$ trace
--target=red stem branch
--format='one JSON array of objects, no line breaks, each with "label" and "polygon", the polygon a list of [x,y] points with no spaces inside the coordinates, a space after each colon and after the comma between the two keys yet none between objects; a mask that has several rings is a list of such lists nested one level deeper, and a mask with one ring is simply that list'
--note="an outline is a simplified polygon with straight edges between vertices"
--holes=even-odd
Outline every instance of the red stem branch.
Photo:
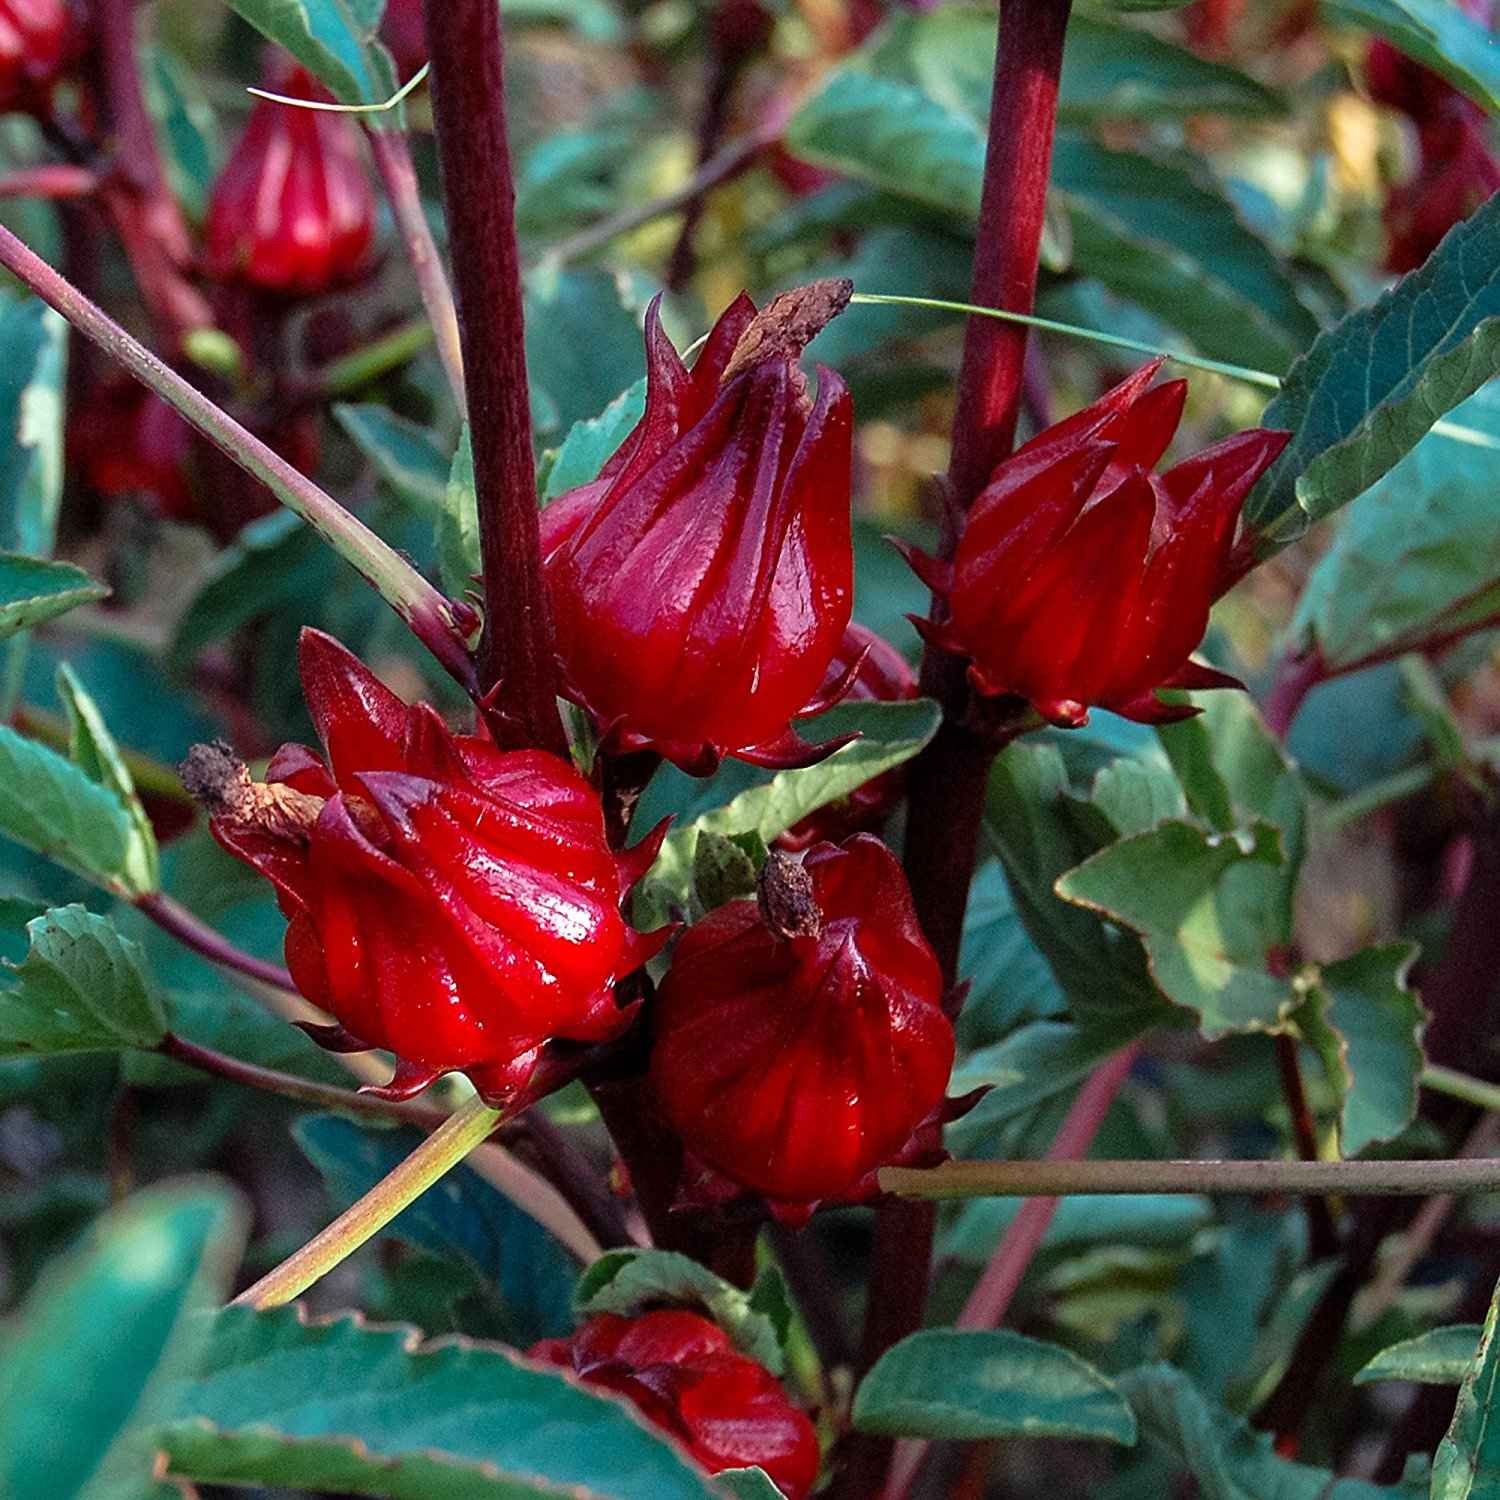
[{"label": "red stem branch", "polygon": [[557,677],[549,606],[542,573],[525,351],[521,267],[515,225],[515,195],[506,125],[501,10],[492,0],[424,0],[435,126],[438,140],[473,452],[486,614],[479,655],[482,687],[499,692],[495,729],[513,741],[567,753],[567,744],[556,704]]}]

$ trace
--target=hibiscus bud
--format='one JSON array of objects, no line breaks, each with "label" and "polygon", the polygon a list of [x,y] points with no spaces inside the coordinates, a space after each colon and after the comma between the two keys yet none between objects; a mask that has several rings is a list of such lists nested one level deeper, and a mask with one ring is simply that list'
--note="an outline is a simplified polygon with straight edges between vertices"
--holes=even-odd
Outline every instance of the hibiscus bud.
[{"label": "hibiscus bud", "polygon": [[1189,660],[1206,631],[1211,604],[1232,580],[1229,568],[1241,508],[1252,486],[1290,441],[1290,433],[1259,429],[1245,430],[1186,459],[1161,475],[1153,472],[1177,428],[1187,387],[1180,380],[1147,390],[1160,360],[1134,374],[1089,407],[1044,431],[999,464],[966,519],[951,567],[909,550],[906,555],[921,578],[947,600],[952,619],[937,627],[915,622],[929,640],[970,658],[969,679],[983,695],[1018,695],[1054,724],[1077,728],[1096,705],[1141,722],[1165,722],[1194,710],[1161,703],[1155,689],[1239,686],[1235,679]]},{"label": "hibiscus bud", "polygon": [[[904,656],[881,637],[856,622],[850,623],[825,679],[824,694],[852,670],[845,701],[901,702],[919,696],[917,677]],[[873,778],[839,800],[820,807],[782,834],[776,842],[780,848],[795,852],[823,840],[838,842],[857,832],[876,831],[901,803],[905,795],[907,777],[904,765]]]},{"label": "hibiscus bud", "polygon": [[620,916],[620,904],[656,853],[661,833],[621,855],[609,850],[599,798],[570,765],[542,751],[503,752],[478,737],[452,734],[429,705],[406,706],[338,642],[306,629],[300,651],[304,691],[326,755],[288,744],[273,757],[264,783],[253,783],[224,747],[200,747],[184,766],[184,781],[210,814],[212,833],[224,847],[271,879],[287,918],[286,961],[299,990],[339,1025],[312,1029],[316,1039],[340,1050],[387,1048],[400,1060],[385,1097],[410,1097],[447,1071],[463,1071],[486,1100],[504,1103],[527,1086],[549,1041],[601,1042],[620,1034],[631,1017],[616,1005],[612,985],[659,950],[668,935],[635,933]]},{"label": "hibiscus bud", "polygon": [[[224,279],[237,279],[265,291],[293,295],[320,294],[357,275],[367,264],[373,239],[376,213],[374,194],[360,159],[357,131],[349,120],[336,114],[259,99],[231,156],[215,183],[205,224],[206,264],[210,273]],[[263,81],[269,91],[308,101],[327,100],[327,94],[309,71],[273,53]]]},{"label": "hibiscus bud", "polygon": [[918,925],[904,877],[891,851],[870,835],[858,835],[841,846],[819,845],[803,863],[817,920],[800,936],[782,936],[754,900],[733,901],[710,914],[682,936],[656,999],[651,1076],[658,1097],[688,1153],[744,1191],[764,1195],[785,1218],[803,1217],[819,1199],[862,1195],[870,1172],[900,1155],[918,1126],[942,1102],[954,1059],[954,1033],[941,1005],[943,986],[939,966]]},{"label": "hibiscus bud", "polygon": [[1401,275],[1424,264],[1450,229],[1468,217],[1500,187],[1500,164],[1489,146],[1486,117],[1466,100],[1458,97],[1459,108],[1418,127],[1420,164],[1414,178],[1391,191],[1382,218],[1388,237],[1386,269]]},{"label": "hibiscus bud", "polygon": [[105,497],[138,496],[164,515],[185,522],[196,518],[197,508],[190,479],[192,431],[180,414],[156,394],[129,377],[95,387],[68,415],[69,471],[80,476],[91,490]]},{"label": "hibiscus bud", "polygon": [[0,0],[0,111],[29,110],[44,114],[52,89],[77,54],[81,34],[67,0]]},{"label": "hibiscus bud", "polygon": [[727,1469],[760,1466],[788,1500],[803,1500],[817,1479],[820,1449],[813,1425],[763,1366],[734,1349],[727,1335],[717,1326],[690,1310],[662,1309],[633,1318],[611,1313],[595,1315],[570,1338],[545,1340],[532,1347],[527,1357],[567,1369],[587,1384],[624,1395],[649,1421],[675,1436],[704,1470],[713,1475]]},{"label": "hibiscus bud", "polygon": [[760,315],[743,295],[720,318],[690,373],[664,334],[654,302],[647,316],[648,395],[644,416],[594,481],[559,498],[542,514],[542,542],[565,694],[594,716],[608,751],[654,750],[693,774],[710,774],[725,754],[775,767],[807,764],[831,747],[810,748],[798,739],[789,721],[808,709],[849,621],[852,598],[850,512],[852,411],[848,392],[836,375],[820,368],[816,403],[796,362],[802,347],[848,300],[849,283],[820,283],[779,298]]}]

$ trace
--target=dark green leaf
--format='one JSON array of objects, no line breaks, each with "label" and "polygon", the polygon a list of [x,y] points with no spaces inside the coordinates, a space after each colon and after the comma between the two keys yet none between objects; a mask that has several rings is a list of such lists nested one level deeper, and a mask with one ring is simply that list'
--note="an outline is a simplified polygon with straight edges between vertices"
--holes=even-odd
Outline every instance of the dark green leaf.
[{"label": "dark green leaf", "polygon": [[1066,1349],[1008,1331],[965,1331],[934,1329],[913,1334],[885,1352],[860,1385],[853,1404],[853,1422],[859,1430],[909,1437],[960,1439],[1042,1436],[1095,1438],[1128,1445],[1136,1440],[1136,1424],[1129,1408],[1104,1376]]},{"label": "dark green leaf", "polygon": [[0,549],[37,557],[50,556],[54,544],[62,479],[62,382],[64,377],[66,325],[60,316],[35,298],[0,304],[0,434],[8,435],[0,447]]},{"label": "dark green leaf", "polygon": [[174,1472],[203,1483],[257,1484],[303,1490],[333,1490],[398,1500],[535,1500],[562,1493],[588,1500],[709,1500],[711,1485],[666,1441],[652,1433],[620,1400],[594,1395],[554,1370],[531,1367],[494,1347],[451,1338],[425,1346],[414,1328],[369,1328],[350,1318],[308,1327],[291,1307],[264,1314],[232,1307],[216,1316],[201,1374],[176,1386],[176,1416],[158,1433]]},{"label": "dark green leaf", "polygon": [[363,0],[227,0],[231,7],[268,39],[283,48],[320,78],[342,103],[380,103],[396,92],[389,57],[372,40],[384,4],[369,5]]},{"label": "dark green leaf", "polygon": [[1142,937],[1153,978],[1167,997],[1197,1013],[1204,1036],[1214,1040],[1236,1030],[1280,1030],[1298,998],[1290,983],[1267,972],[1268,951],[1282,937],[1273,907],[1286,858],[1277,829],[1259,821],[1244,833],[1210,833],[1185,822],[1167,821],[1152,831],[1127,838],[1100,851],[1057,881],[1059,894],[1128,926]]},{"label": "dark green leaf", "polygon": [[1324,334],[1292,368],[1264,416],[1263,426],[1292,430],[1293,441],[1253,491],[1244,516],[1268,553],[1297,538],[1311,522],[1332,513],[1381,478],[1444,416],[1500,371],[1500,197],[1495,197],[1449,233],[1423,267],[1408,274],[1371,305],[1353,312]]},{"label": "dark green leaf", "polygon": [[239,1217],[221,1188],[158,1187],[139,1194],[97,1221],[80,1246],[49,1269],[17,1316],[0,1331],[0,1494],[42,1500],[67,1500],[86,1491],[91,1497],[144,1493],[153,1458],[151,1447],[126,1429],[156,1415],[162,1382],[192,1364],[202,1323],[188,1315],[217,1301],[223,1294],[242,1237]]},{"label": "dark green leaf", "polygon": [[478,530],[478,515],[470,435],[466,424],[452,463],[446,490],[444,507],[437,522],[437,547],[444,585],[457,598],[472,589],[482,566]]},{"label": "dark green leaf", "polygon": [[729,1334],[739,1349],[779,1376],[785,1367],[781,1336],[770,1314],[756,1307],[754,1294],[739,1289],[687,1256],[668,1251],[623,1249],[608,1252],[587,1270],[577,1287],[576,1304],[581,1317],[601,1312],[633,1314],[653,1303],[664,1302],[697,1307]]},{"label": "dark green leaf", "polygon": [[160,1000],[138,944],[118,933],[108,919],[76,905],[50,911],[26,924],[31,946],[25,962],[13,968],[15,985],[0,991],[0,1056],[153,1048],[164,1036],[165,1022]]},{"label": "dark green leaf", "polygon": [[[388,1226],[390,1232],[428,1253],[461,1265],[500,1298],[507,1335],[522,1345],[570,1331],[576,1266],[570,1254],[545,1229],[471,1169],[460,1165],[427,1191]],[[410,1155],[423,1136],[415,1130],[371,1128],[328,1113],[304,1119],[295,1127],[297,1141],[325,1178],[331,1197],[342,1207],[352,1204]]]},{"label": "dark green leaf", "polygon": [[596,478],[605,461],[618,449],[643,414],[645,402],[645,382],[641,379],[613,400],[598,416],[576,422],[560,446],[550,454],[542,487],[542,499],[548,501]]},{"label": "dark green leaf", "polygon": [[452,460],[425,427],[397,415],[378,403],[337,403],[331,409],[344,430],[395,492],[431,520],[436,520],[444,508]]},{"label": "dark green leaf", "polygon": [[1353,1378],[1356,1384],[1392,1380],[1441,1385],[1460,1385],[1474,1360],[1484,1330],[1480,1324],[1462,1324],[1437,1328],[1387,1347],[1364,1365]]},{"label": "dark green leaf", "polygon": [[0,724],[0,832],[77,873],[112,890],[128,892],[132,889],[125,875],[136,833],[128,812],[117,796],[58,754]]},{"label": "dark green leaf", "polygon": [[1329,20],[1359,26],[1385,38],[1404,53],[1435,72],[1480,104],[1490,115],[1500,114],[1500,63],[1491,29],[1458,6],[1442,0],[1324,0],[1324,12]]},{"label": "dark green leaf", "polygon": [[107,597],[109,590],[71,564],[51,562],[16,554],[0,552],[0,640],[62,614],[80,605]]},{"label": "dark green leaf", "polygon": [[1201,1500],[1409,1500],[1410,1491],[1384,1488],[1353,1479],[1339,1479],[1327,1471],[1285,1460],[1275,1453],[1272,1434],[1254,1432],[1243,1419],[1211,1403],[1182,1372],[1163,1364],[1135,1370],[1120,1378],[1119,1385],[1139,1420],[1142,1440],[1161,1446],[1174,1460],[1174,1466],[1193,1475]]},{"label": "dark green leaf", "polygon": [[1496,1289],[1476,1349],[1462,1379],[1453,1420],[1435,1455],[1431,1492],[1432,1500],[1486,1500],[1500,1489],[1500,1424],[1491,1425],[1500,1413],[1500,1348],[1495,1337],[1500,1316],[1500,1286]]}]

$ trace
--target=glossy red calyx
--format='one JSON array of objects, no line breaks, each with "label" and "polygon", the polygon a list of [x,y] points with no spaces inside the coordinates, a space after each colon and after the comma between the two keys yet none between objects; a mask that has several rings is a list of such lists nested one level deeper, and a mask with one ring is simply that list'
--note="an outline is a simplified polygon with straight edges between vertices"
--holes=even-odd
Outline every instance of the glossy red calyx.
[{"label": "glossy red calyx", "polygon": [[[210,274],[276,293],[302,296],[326,292],[353,278],[368,267],[377,211],[373,190],[361,161],[356,127],[342,115],[258,99],[236,146],[213,188],[205,226],[205,264]],[[275,54],[265,68],[264,88],[294,98],[325,102],[330,97],[309,71]]]},{"label": "glossy red calyx", "polygon": [[946,598],[953,618],[939,628],[916,622],[927,638],[970,659],[969,679],[981,694],[1022,696],[1051,722],[1068,728],[1084,724],[1092,707],[1103,707],[1140,722],[1163,722],[1194,711],[1160,702],[1155,689],[1239,686],[1234,679],[1189,660],[1207,629],[1211,604],[1232,580],[1229,567],[1242,507],[1252,487],[1290,440],[1290,433],[1260,429],[1240,432],[1157,474],[1154,470],[1178,426],[1187,390],[1183,380],[1148,388],[1161,362],[1156,360],[1074,416],[1043,431],[999,465],[967,516],[951,567],[909,550],[906,555],[921,578]]},{"label": "glossy red calyx", "polygon": [[857,835],[841,846],[814,847],[803,862],[817,919],[789,938],[771,927],[772,903],[741,900],[714,910],[682,936],[656,998],[651,1078],[664,1109],[691,1156],[745,1192],[763,1196],[782,1217],[796,1222],[821,1200],[867,1196],[870,1173],[900,1156],[918,1126],[942,1103],[954,1059],[954,1033],[941,1005],[943,988],[939,966],[918,925],[904,876],[893,854],[872,835]]},{"label": "glossy red calyx", "polygon": [[710,774],[726,754],[773,767],[806,764],[823,752],[799,741],[790,721],[808,708],[848,625],[852,598],[850,511],[852,412],[848,392],[836,375],[820,368],[815,402],[795,361],[802,346],[847,301],[848,283],[821,283],[778,299],[760,315],[743,295],[722,315],[690,372],[661,328],[655,302],[647,314],[648,395],[642,420],[593,481],[559,498],[542,513],[542,542],[565,694],[595,717],[608,750],[654,749],[690,773]]},{"label": "glossy red calyx", "polygon": [[678,1309],[663,1309],[632,1318],[610,1313],[595,1315],[570,1338],[545,1340],[530,1349],[528,1358],[568,1369],[586,1383],[624,1395],[653,1423],[674,1435],[708,1473],[759,1465],[788,1500],[804,1500],[818,1477],[819,1445],[812,1424],[762,1365],[735,1350],[724,1331],[698,1314]]},{"label": "glossy red calyx", "polygon": [[[826,676],[822,693],[830,693],[851,671],[844,701],[902,702],[919,696],[917,677],[904,656],[881,637],[857,622],[851,622]],[[817,809],[777,838],[777,847],[796,852],[823,840],[838,842],[857,832],[875,831],[903,801],[906,784],[905,767],[900,767],[869,780],[846,797]]]},{"label": "glossy red calyx", "polygon": [[429,705],[407,706],[337,641],[308,629],[300,651],[304,691],[326,755],[287,745],[271,761],[264,785],[190,787],[209,807],[217,841],[272,880],[287,918],[286,960],[300,991],[337,1020],[338,1030],[318,1038],[343,1049],[385,1047],[400,1059],[388,1095],[407,1097],[448,1071],[464,1071],[487,1101],[505,1103],[527,1086],[549,1041],[601,1042],[621,1033],[631,1017],[616,1005],[612,985],[659,950],[668,933],[639,934],[624,923],[619,905],[656,853],[661,833],[621,855],[608,849],[599,797],[570,766],[543,751],[502,752],[483,739],[451,733]]},{"label": "glossy red calyx", "polygon": [[67,0],[0,0],[0,111],[30,110],[44,113],[53,85],[59,80],[80,51],[80,26]]}]

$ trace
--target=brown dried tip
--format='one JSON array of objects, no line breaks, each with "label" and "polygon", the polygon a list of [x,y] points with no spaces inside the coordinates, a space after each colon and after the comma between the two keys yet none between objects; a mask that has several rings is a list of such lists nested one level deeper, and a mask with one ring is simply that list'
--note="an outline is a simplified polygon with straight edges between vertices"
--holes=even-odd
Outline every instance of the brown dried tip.
[{"label": "brown dried tip", "polygon": [[854,283],[848,277],[821,280],[779,295],[759,313],[742,334],[722,377],[724,384],[749,368],[774,359],[796,360],[806,345],[835,317],[847,307],[854,290]]},{"label": "brown dried tip", "polygon": [[254,782],[247,767],[223,739],[193,745],[178,769],[186,792],[213,819],[253,825],[278,837],[305,839],[324,804],[323,799],[284,786]]},{"label": "brown dried tip", "polygon": [[822,931],[821,912],[815,900],[812,877],[800,862],[782,853],[772,851],[757,879],[758,904],[763,919],[775,934],[784,939],[804,937],[818,938]]}]

